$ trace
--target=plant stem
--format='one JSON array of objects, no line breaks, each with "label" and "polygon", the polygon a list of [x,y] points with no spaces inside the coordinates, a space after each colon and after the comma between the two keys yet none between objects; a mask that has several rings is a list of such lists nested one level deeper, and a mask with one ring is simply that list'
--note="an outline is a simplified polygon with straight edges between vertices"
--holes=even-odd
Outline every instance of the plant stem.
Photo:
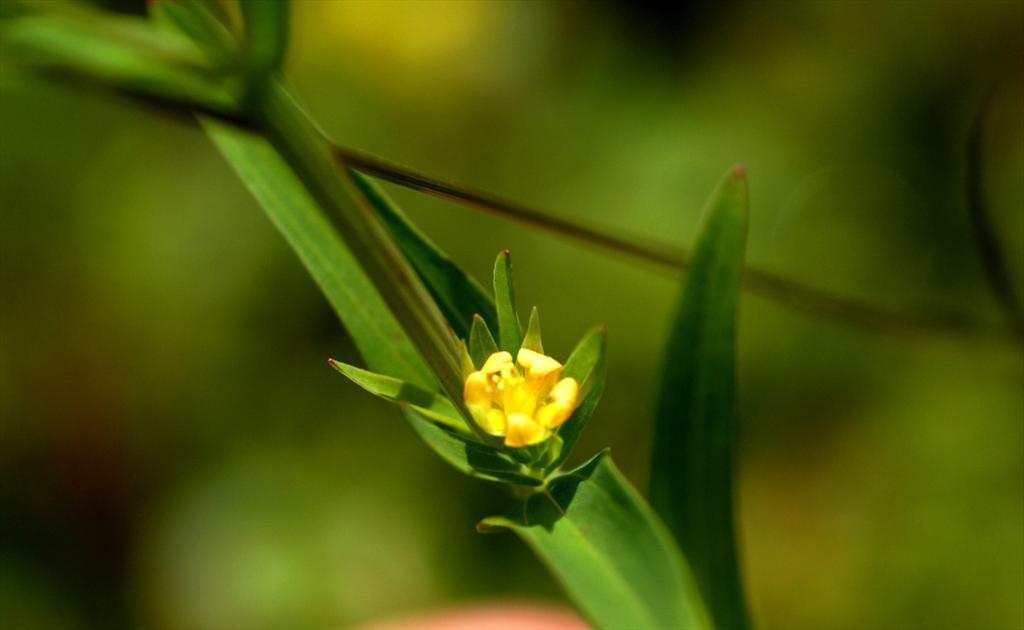
[{"label": "plant stem", "polygon": [[280,151],[320,205],[380,293],[388,306],[435,373],[444,392],[455,401],[461,400],[462,386],[458,340],[431,296],[391,238],[385,227],[346,172],[339,173],[335,167],[329,145],[279,81],[267,81],[253,105],[253,115],[272,144]]},{"label": "plant stem", "polygon": [[[590,225],[584,225],[469,186],[440,179],[370,153],[332,143],[334,158],[343,165],[381,179],[496,215],[549,231],[575,240],[676,270],[685,270],[689,263],[689,254],[686,249],[628,236]],[[941,317],[926,313],[895,310],[823,290],[748,265],[744,272],[742,288],[749,292],[810,315],[825,317],[875,332],[912,336],[921,335],[938,335],[968,338],[989,336],[998,338],[1008,336],[1024,342],[1024,329],[988,330],[965,318]]]}]

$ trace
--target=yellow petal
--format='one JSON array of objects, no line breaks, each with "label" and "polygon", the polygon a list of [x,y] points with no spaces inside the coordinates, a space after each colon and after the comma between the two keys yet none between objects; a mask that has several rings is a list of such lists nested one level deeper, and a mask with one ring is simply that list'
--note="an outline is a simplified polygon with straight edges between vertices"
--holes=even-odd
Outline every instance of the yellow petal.
[{"label": "yellow petal", "polygon": [[474,421],[486,432],[490,435],[488,416],[489,407],[473,404],[467,404],[467,407]]},{"label": "yellow petal", "polygon": [[551,357],[528,349],[521,349],[517,356],[517,362],[530,373],[539,376],[543,376],[562,367],[560,363]]},{"label": "yellow petal", "polygon": [[488,427],[484,429],[492,435],[503,435],[506,431],[506,414],[501,410],[492,408],[488,412]]},{"label": "yellow petal", "polygon": [[556,428],[570,417],[575,407],[578,395],[578,386],[575,379],[567,378],[559,381],[548,396],[547,403],[539,409],[536,415],[539,423],[550,429]]},{"label": "yellow petal", "polygon": [[489,375],[495,373],[501,372],[503,367],[504,368],[512,366],[512,357],[510,353],[504,351],[500,352],[494,353],[485,361],[481,371]]},{"label": "yellow petal", "polygon": [[509,414],[506,428],[505,445],[511,447],[521,447],[539,443],[547,438],[550,432],[528,415],[519,413]]},{"label": "yellow petal", "polygon": [[506,420],[505,415],[501,410],[493,408],[488,408],[477,405],[466,405],[476,423],[489,435],[500,436],[504,435],[506,426]]},{"label": "yellow petal", "polygon": [[557,402],[571,406],[575,406],[579,392],[579,386],[577,382],[574,378],[568,377],[559,381],[551,391],[547,400]]},{"label": "yellow petal", "polygon": [[521,349],[515,363],[509,352],[497,352],[488,357],[481,369],[470,373],[464,385],[464,399],[474,421],[488,434],[505,437],[505,445],[512,447],[521,447],[540,443],[550,437],[552,427],[558,426],[572,413],[578,394],[577,382],[571,378],[558,381],[563,366],[551,357],[534,351]]},{"label": "yellow petal", "polygon": [[464,399],[467,405],[478,405],[486,408],[490,406],[493,398],[493,390],[483,371],[477,371],[471,373],[466,380],[464,388]]},{"label": "yellow petal", "polygon": [[556,428],[566,420],[572,414],[572,408],[568,406],[556,403],[551,403],[541,408],[537,413],[537,419],[538,423],[550,429]]},{"label": "yellow petal", "polygon": [[518,354],[517,359],[518,364],[523,367],[526,375],[526,387],[537,395],[543,395],[557,380],[563,366],[557,361],[549,356],[526,349],[521,349]]}]

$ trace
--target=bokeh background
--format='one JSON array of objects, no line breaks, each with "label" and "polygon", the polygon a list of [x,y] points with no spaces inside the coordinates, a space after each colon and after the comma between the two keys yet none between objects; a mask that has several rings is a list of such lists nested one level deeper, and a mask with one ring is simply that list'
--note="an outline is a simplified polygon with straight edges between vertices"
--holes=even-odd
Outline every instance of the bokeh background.
[{"label": "bokeh background", "polygon": [[[747,586],[755,617],[764,628],[1024,628],[1024,359],[1020,345],[996,332],[1005,319],[985,280],[966,205],[968,131],[981,119],[984,193],[1019,296],[1024,278],[1024,6],[1021,2],[831,3],[336,2],[297,1],[287,73],[312,114],[342,143],[590,223],[681,246],[691,242],[702,203],[730,163],[746,163],[753,191],[749,263],[839,293],[967,322],[978,334],[883,334],[803,314],[750,294],[743,298],[740,341],[742,545]],[[350,341],[310,279],[214,148],[193,125],[107,94],[0,73],[0,613],[4,627],[96,627],[243,628],[348,626],[390,615],[496,598],[565,601],[559,589],[518,539],[473,533],[478,518],[503,510],[509,500],[488,484],[462,477],[422,446],[394,408],[363,393],[327,367],[327,356],[359,362]],[[573,459],[610,444],[627,475],[643,486],[664,340],[680,284],[673,274],[389,185],[388,190],[436,242],[482,279],[498,249],[512,248],[521,301],[542,308],[546,346],[563,358],[586,327],[610,326],[610,378],[605,397]],[[117,10],[142,11],[141,3],[116,2]]]}]

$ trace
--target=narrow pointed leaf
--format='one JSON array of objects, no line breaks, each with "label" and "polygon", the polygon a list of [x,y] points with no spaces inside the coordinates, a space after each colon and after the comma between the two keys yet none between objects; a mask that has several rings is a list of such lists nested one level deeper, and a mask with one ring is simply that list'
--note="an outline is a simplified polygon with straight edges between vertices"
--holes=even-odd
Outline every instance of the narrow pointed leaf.
[{"label": "narrow pointed leaf", "polygon": [[244,20],[245,30],[244,50],[246,70],[253,77],[263,77],[278,69],[283,62],[287,49],[290,18],[290,4],[288,0],[250,0],[239,3]]},{"label": "narrow pointed leaf", "polygon": [[461,361],[461,368],[463,376],[467,376],[476,369],[473,359],[470,354],[469,348],[465,340],[460,339]]},{"label": "narrow pointed leaf", "polygon": [[202,118],[203,126],[221,152],[299,257],[335,310],[369,368],[428,390],[436,389],[431,373],[357,261],[298,178],[276,150],[260,135],[211,118]]},{"label": "narrow pointed leaf", "polygon": [[0,33],[9,62],[25,67],[68,74],[152,99],[163,105],[172,104],[185,105],[224,115],[234,114],[237,109],[239,88],[236,81],[219,73],[200,50],[182,34],[137,17],[115,16],[76,6],[73,11],[30,13],[5,21]]},{"label": "narrow pointed leaf", "polygon": [[[203,126],[292,247],[335,309],[370,369],[396,378],[426,391],[436,391],[437,387],[431,372],[364,271],[302,183],[271,144],[259,135],[212,118],[201,118]],[[446,431],[407,408],[405,415],[412,427],[428,445],[462,472],[480,477],[517,483],[539,483],[523,473],[521,465],[498,453],[493,448]]]},{"label": "narrow pointed leaf", "polygon": [[548,472],[554,470],[567,459],[597,406],[603,392],[606,374],[606,329],[602,326],[591,330],[578,344],[568,359],[562,372],[562,377],[573,377],[581,386],[581,395],[583,399],[567,420],[559,427],[558,434],[563,443],[560,451],[546,468]]},{"label": "narrow pointed leaf", "polygon": [[577,344],[564,364],[561,376],[574,378],[582,387],[586,385],[595,368],[602,360],[605,352],[607,336],[607,328],[602,325],[589,330]]},{"label": "narrow pointed leaf", "polygon": [[369,392],[386,400],[403,405],[408,405],[423,416],[435,422],[464,433],[468,431],[466,423],[460,413],[447,398],[394,378],[372,372],[334,360],[329,360],[330,365],[357,385]]},{"label": "narrow pointed leaf", "polygon": [[499,337],[498,342],[501,350],[509,352],[515,357],[521,345],[522,339],[521,326],[517,312],[512,279],[510,251],[506,250],[499,254],[495,262],[493,278],[498,325]]},{"label": "narrow pointed leaf", "polygon": [[383,220],[398,245],[425,284],[457,335],[463,338],[467,338],[474,313],[482,316],[489,326],[497,328],[497,319],[494,302],[483,287],[473,278],[459,267],[406,217],[387,195],[373,181],[357,172],[353,172],[353,179]]},{"label": "narrow pointed leaf", "polygon": [[650,479],[652,504],[669,526],[692,565],[717,627],[741,629],[749,625],[742,587],[735,533],[733,475],[737,435],[735,364],[738,294],[745,249],[748,196],[746,178],[741,168],[735,168],[719,186],[706,209],[680,305],[669,339],[655,429]]},{"label": "narrow pointed leaf", "polygon": [[476,368],[479,369],[490,356],[498,351],[497,345],[491,334],[488,326],[485,320],[478,316],[474,316],[472,326],[470,332],[470,342],[469,347],[470,355]]},{"label": "narrow pointed leaf", "polygon": [[530,495],[510,516],[485,518],[477,528],[483,531],[510,529],[520,536],[550,569],[582,611],[599,628],[687,629],[706,628],[710,625],[692,576],[677,546],[663,524],[614,465],[605,451],[580,468],[550,480],[545,489]]},{"label": "narrow pointed leaf", "polygon": [[159,0],[149,4],[150,13],[157,22],[180,32],[190,39],[205,55],[208,60],[218,68],[227,68],[237,63],[239,54],[237,42],[226,26],[217,19],[205,2],[198,0]]},{"label": "narrow pointed leaf", "polygon": [[528,349],[539,353],[543,353],[543,348],[538,310],[536,306],[532,309],[526,333],[523,339],[522,348]]},{"label": "narrow pointed leaf", "polygon": [[541,480],[529,475],[523,465],[493,448],[444,429],[426,420],[410,409],[405,412],[412,427],[428,446],[450,464],[465,474],[487,480],[523,485],[534,486],[541,484]]},{"label": "narrow pointed leaf", "polygon": [[328,145],[319,129],[308,117],[282,83],[275,80],[248,96],[257,98],[250,102],[253,116],[276,151],[283,157],[321,209],[322,213],[357,261],[368,279],[373,282],[388,308],[405,331],[438,380],[445,393],[453,400],[461,399],[463,383],[459,342],[440,309],[372,207],[346,171],[339,172],[331,159]]}]

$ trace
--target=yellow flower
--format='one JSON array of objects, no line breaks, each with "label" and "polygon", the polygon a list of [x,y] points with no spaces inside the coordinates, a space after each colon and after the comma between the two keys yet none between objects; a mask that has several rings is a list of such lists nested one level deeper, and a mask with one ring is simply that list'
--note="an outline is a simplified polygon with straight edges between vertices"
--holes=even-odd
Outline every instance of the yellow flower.
[{"label": "yellow flower", "polygon": [[466,378],[464,390],[465,402],[474,419],[485,432],[491,435],[504,437],[506,447],[522,447],[540,443],[550,437],[553,431],[570,416],[576,405],[580,386],[574,378],[559,378],[563,366],[552,357],[527,349],[521,349],[514,363],[510,352],[496,352],[487,359],[481,369],[473,372]]}]

